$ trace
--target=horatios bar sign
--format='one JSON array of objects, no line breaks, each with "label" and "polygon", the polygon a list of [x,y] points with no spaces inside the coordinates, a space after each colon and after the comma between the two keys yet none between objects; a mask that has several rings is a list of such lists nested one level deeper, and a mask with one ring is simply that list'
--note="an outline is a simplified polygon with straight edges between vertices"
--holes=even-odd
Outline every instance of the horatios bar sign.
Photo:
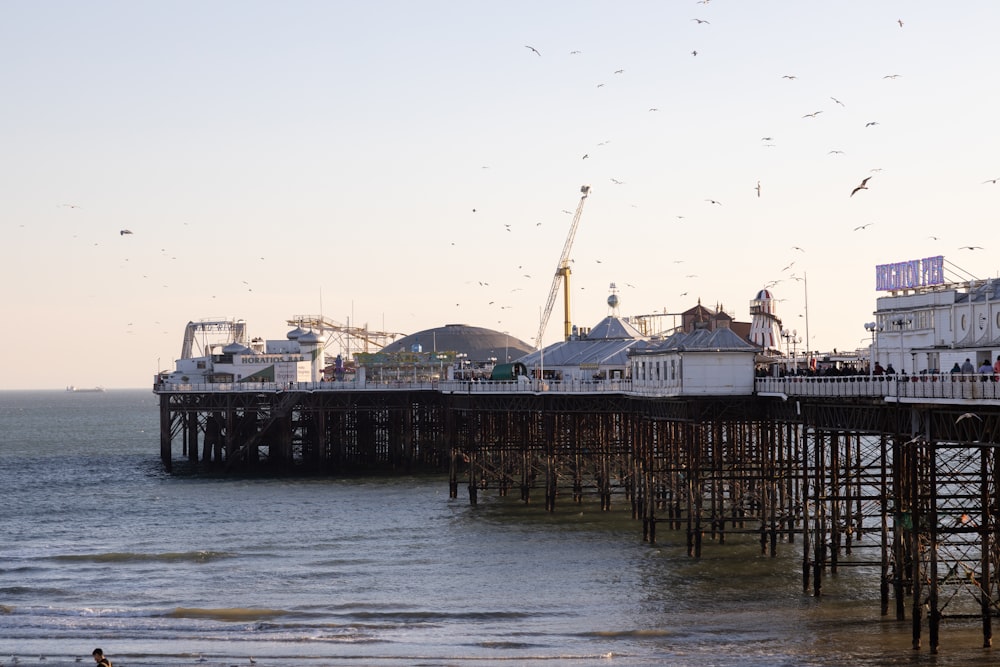
[{"label": "horatios bar sign", "polygon": [[935,256],[925,258],[876,266],[876,291],[892,291],[944,284],[944,256]]}]

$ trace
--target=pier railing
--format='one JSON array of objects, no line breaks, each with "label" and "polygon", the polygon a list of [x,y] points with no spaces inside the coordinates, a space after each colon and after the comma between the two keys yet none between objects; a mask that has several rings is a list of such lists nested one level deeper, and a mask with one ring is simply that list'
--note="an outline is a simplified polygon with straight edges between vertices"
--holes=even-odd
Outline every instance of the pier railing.
[{"label": "pier railing", "polygon": [[922,400],[944,400],[967,401],[1000,400],[1000,384],[994,374],[934,374],[865,376],[795,376],[758,378],[755,383],[757,394],[776,394],[788,396],[831,397],[881,397],[888,401],[915,402]]},{"label": "pier railing", "polygon": [[446,393],[466,393],[475,394],[498,393],[538,393],[542,392],[563,393],[632,393],[633,385],[632,380],[613,380],[593,382],[577,381],[560,382],[545,380],[512,381],[468,380],[418,381],[397,380],[380,382],[372,381],[293,382],[289,383],[259,382],[206,383],[166,383],[154,384],[154,393],[207,393],[250,392],[279,393],[285,391],[325,392],[346,391],[434,391]]},{"label": "pier railing", "polygon": [[[347,391],[433,391],[445,393],[485,394],[538,393],[583,394],[612,393],[651,397],[680,397],[691,395],[679,386],[625,379],[601,381],[472,381],[468,380],[363,382],[351,381],[277,383],[270,382],[254,383],[159,384],[154,386],[155,393],[199,393],[254,392],[279,393],[285,391],[328,392]],[[763,395],[842,398],[857,397],[881,398],[889,402],[950,401],[1000,401],[1000,383],[996,375],[958,374],[935,374],[876,376],[796,376],[756,378],[753,393]]]}]

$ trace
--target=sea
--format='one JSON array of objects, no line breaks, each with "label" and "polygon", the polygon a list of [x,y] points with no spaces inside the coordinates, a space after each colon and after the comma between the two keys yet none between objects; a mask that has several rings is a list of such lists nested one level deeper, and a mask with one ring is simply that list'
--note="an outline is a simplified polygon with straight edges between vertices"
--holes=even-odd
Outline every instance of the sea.
[{"label": "sea", "polygon": [[632,665],[763,666],[996,665],[1000,658],[996,650],[983,649],[979,621],[945,621],[939,653],[931,654],[911,647],[911,621],[879,616],[878,567],[851,567],[826,577],[821,598],[802,593],[801,542],[779,545],[777,557],[762,555],[756,536],[730,535],[724,545],[706,542],[701,559],[687,557],[685,533],[658,526],[658,545],[645,544],[623,497],[614,496],[611,511],[601,512],[599,498],[558,498],[554,512],[546,512],[540,495],[530,504],[486,490],[474,507],[465,492],[450,499],[446,475],[303,478],[226,477],[205,472],[166,473],[159,457],[158,400],[149,390],[109,390],[103,393],[0,391],[0,666],[91,664],[91,651],[99,646],[117,667],[190,665],[282,667],[515,665],[549,667]]}]

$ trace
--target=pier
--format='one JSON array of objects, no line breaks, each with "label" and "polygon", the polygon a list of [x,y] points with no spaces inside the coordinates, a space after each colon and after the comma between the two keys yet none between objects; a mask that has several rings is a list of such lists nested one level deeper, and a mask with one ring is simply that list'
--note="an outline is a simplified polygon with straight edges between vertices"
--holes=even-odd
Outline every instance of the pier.
[{"label": "pier", "polygon": [[915,376],[758,377],[751,396],[672,396],[646,383],[636,387],[628,380],[587,383],[447,382],[357,384],[352,382],[167,385],[156,388],[161,410],[161,457],[166,468],[173,469],[176,444],[183,463],[236,473],[331,475],[375,471],[448,470],[450,497],[458,497],[463,485],[472,504],[485,494],[518,493],[521,500],[551,510],[559,503],[597,499],[604,511],[619,503],[630,509],[645,541],[683,539],[692,558],[738,534],[753,534],[765,556],[787,548],[801,552],[803,593],[821,597],[824,578],[847,566],[877,569],[882,614],[912,623],[912,647],[938,651],[944,619],[978,619],[984,648],[992,645],[992,622],[1000,609],[1000,524],[998,442],[1000,435],[1000,383],[988,376],[937,374]]}]

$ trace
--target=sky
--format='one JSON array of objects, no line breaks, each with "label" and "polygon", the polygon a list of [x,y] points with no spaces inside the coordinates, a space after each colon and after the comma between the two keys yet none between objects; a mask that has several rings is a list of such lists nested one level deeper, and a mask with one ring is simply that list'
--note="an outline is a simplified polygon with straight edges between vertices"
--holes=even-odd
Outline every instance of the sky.
[{"label": "sky", "polygon": [[[0,377],[0,389],[150,386],[157,369],[172,369],[189,320],[245,319],[251,337],[284,338],[290,318],[317,313],[343,324],[405,334],[453,323],[496,329],[533,344],[583,184],[591,187],[570,254],[572,322],[587,328],[609,315],[610,284],[617,285],[620,316],[682,312],[700,303],[749,322],[749,303],[762,287],[772,290],[783,325],[803,339],[799,351],[866,347],[876,304],[875,265],[944,254],[950,279],[995,277],[997,204],[1000,200],[1000,99],[995,70],[1000,60],[1000,2],[733,0],[443,2],[75,1],[0,0],[0,121],[4,130],[0,166],[0,287],[3,297],[0,342],[9,353]],[[563,316],[561,292],[542,339],[548,345],[561,339]]]}]

